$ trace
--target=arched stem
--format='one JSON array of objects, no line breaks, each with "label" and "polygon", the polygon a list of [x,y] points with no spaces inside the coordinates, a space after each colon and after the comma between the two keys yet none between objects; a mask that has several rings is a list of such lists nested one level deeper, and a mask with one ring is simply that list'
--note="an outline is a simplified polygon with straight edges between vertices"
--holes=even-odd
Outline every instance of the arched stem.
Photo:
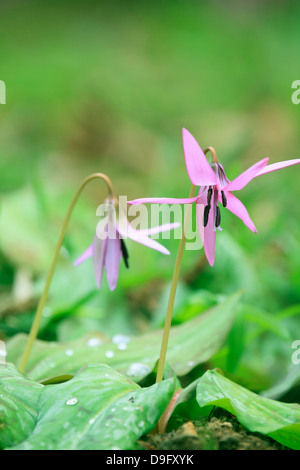
[{"label": "arched stem", "polygon": [[207,146],[209,147],[206,147],[203,151],[205,155],[209,152],[211,152],[212,156],[212,162],[215,163],[219,163],[215,149],[211,146]]},{"label": "arched stem", "polygon": [[66,215],[64,219],[62,228],[57,243],[52,261],[45,283],[42,295],[39,302],[35,316],[28,339],[24,352],[20,361],[19,368],[20,373],[24,372],[33,344],[37,336],[42,316],[55,268],[58,260],[59,254],[64,238],[73,209],[84,187],[91,181],[95,179],[101,179],[105,181],[108,187],[109,195],[112,199],[115,199],[112,183],[106,175],[102,173],[94,173],[85,178],[79,187],[71,202]]}]

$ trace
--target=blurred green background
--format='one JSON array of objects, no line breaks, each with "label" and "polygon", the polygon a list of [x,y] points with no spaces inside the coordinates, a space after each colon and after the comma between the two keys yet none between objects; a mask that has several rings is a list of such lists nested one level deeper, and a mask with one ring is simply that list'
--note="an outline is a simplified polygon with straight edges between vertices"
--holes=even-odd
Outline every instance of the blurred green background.
[{"label": "blurred green background", "polygon": [[[202,147],[214,146],[230,180],[261,158],[269,157],[271,162],[300,157],[300,107],[291,103],[292,81],[299,79],[300,3],[295,1],[198,1],[194,0],[132,1],[2,1],[0,7],[0,79],[6,83],[7,103],[0,106],[0,334],[3,339],[29,329],[65,212],[80,181],[91,172],[100,171],[109,174],[117,193],[132,198],[152,196],[187,197],[190,184],[185,168],[180,130],[185,127],[195,136]],[[186,251],[173,323],[185,321],[238,289],[246,289],[240,315],[228,344],[224,367],[240,381],[258,390],[271,387],[288,373],[299,375],[298,368],[291,364],[291,342],[300,337],[300,224],[299,220],[300,168],[292,167],[257,179],[239,193],[258,229],[255,235],[226,209],[222,210],[222,233],[218,233],[215,268],[210,268],[202,251]],[[118,289],[110,294],[105,279],[102,291],[96,291],[91,262],[75,268],[71,264],[91,242],[97,221],[95,209],[105,196],[105,186],[95,182],[86,189],[73,215],[52,287],[40,334],[43,339],[69,340],[95,328],[109,335],[117,333],[135,334],[162,324],[178,240],[162,240],[172,253],[167,257],[129,241],[130,269],[121,266]]]}]

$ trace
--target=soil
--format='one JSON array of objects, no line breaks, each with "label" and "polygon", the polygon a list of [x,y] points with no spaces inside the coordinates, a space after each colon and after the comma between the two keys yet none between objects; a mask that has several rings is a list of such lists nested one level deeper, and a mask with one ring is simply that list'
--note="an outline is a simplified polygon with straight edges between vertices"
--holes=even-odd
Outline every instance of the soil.
[{"label": "soil", "polygon": [[272,439],[262,435],[250,432],[246,429],[234,418],[230,417],[219,418],[214,417],[207,421],[195,421],[186,423],[180,427],[175,431],[161,435],[149,435],[147,441],[141,442],[145,449],[158,450],[288,450],[288,449]]}]

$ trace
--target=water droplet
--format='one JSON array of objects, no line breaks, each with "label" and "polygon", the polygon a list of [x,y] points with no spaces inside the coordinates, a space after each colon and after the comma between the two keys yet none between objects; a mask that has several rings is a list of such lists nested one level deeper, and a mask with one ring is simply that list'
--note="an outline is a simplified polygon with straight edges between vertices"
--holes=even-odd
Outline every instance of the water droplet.
[{"label": "water droplet", "polygon": [[80,401],[75,397],[73,397],[69,399],[65,402],[66,404],[67,405],[75,405]]},{"label": "water droplet", "polygon": [[94,347],[102,344],[102,341],[98,338],[91,338],[87,341],[87,345],[91,347]]},{"label": "water droplet", "polygon": [[147,374],[151,371],[149,367],[147,365],[140,363],[133,363],[129,368],[127,371],[127,375],[133,377],[138,376],[142,376]]},{"label": "water droplet", "polygon": [[92,418],[89,420],[89,424],[93,424],[95,422],[95,418]]},{"label": "water droplet", "polygon": [[109,350],[110,351],[107,351],[106,350],[105,355],[107,358],[111,358],[114,357],[114,352]]},{"label": "water droplet", "polygon": [[117,411],[115,410],[117,409],[113,407],[111,410],[113,412]]},{"label": "water droplet", "polygon": [[118,347],[119,350],[126,350],[127,348],[127,343],[123,342],[125,343],[119,343],[117,347]]},{"label": "water droplet", "polygon": [[68,356],[72,356],[74,353],[74,351],[70,349],[67,349],[65,352],[66,355]]},{"label": "water droplet", "polygon": [[118,345],[123,344],[128,344],[130,341],[130,337],[122,334],[117,334],[113,336],[112,341],[113,343]]},{"label": "water droplet", "polygon": [[195,362],[193,361],[188,361],[187,365],[189,366],[187,367],[191,367],[195,365]]}]

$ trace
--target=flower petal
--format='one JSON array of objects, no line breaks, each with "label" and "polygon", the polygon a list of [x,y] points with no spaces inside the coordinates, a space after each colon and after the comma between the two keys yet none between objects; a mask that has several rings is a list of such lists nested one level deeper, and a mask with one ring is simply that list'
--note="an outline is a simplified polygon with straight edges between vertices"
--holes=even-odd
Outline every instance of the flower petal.
[{"label": "flower petal", "polygon": [[274,171],[290,166],[300,163],[300,159],[291,159],[293,160],[282,161],[284,162],[279,162],[268,165],[264,168],[260,170],[258,174],[255,176],[259,176]]},{"label": "flower petal", "polygon": [[159,226],[146,229],[142,229],[138,231],[141,235],[148,236],[152,235],[166,231],[169,231],[177,228],[181,226],[181,224],[177,222],[174,223],[166,224]]},{"label": "flower petal", "polygon": [[203,224],[204,216],[204,208],[207,204],[207,191],[203,192],[196,205],[196,214],[198,230],[202,241],[206,257],[210,265],[214,266],[215,256],[216,232],[214,220],[214,212],[213,207],[211,207],[208,218],[208,222],[205,228]]},{"label": "flower petal", "polygon": [[139,243],[149,247],[164,254],[171,254],[164,246],[152,239],[147,237],[143,232],[135,229],[128,223],[127,219],[122,218],[117,229],[123,239],[129,238]]},{"label": "flower petal", "polygon": [[192,203],[196,201],[198,196],[194,196],[196,197],[188,198],[168,198],[164,197],[158,198],[143,198],[137,199],[130,201],[126,202],[130,205],[133,205],[149,203],[168,204],[185,204]]},{"label": "flower petal", "polygon": [[80,264],[93,255],[93,245],[90,245],[87,249],[73,264],[75,266],[79,265]]},{"label": "flower petal", "polygon": [[117,238],[107,239],[107,244],[105,252],[105,258],[104,262],[106,270],[107,275],[107,279],[110,290],[113,291],[116,287],[118,279],[119,273],[119,268],[120,262],[122,255],[120,238],[118,236]]},{"label": "flower petal", "polygon": [[223,188],[227,191],[233,191],[242,189],[244,187],[255,177],[262,171],[267,164],[269,159],[265,158],[265,159],[261,160],[253,165],[244,172],[242,173],[236,178]]},{"label": "flower petal", "polygon": [[205,155],[195,138],[187,130],[183,128],[182,132],[184,153],[185,157],[186,166],[189,177],[192,183],[197,186],[208,186],[217,184],[217,178],[208,161],[207,160]]},{"label": "flower petal", "polygon": [[96,280],[97,287],[99,288],[101,287],[103,272],[105,253],[108,239],[106,238],[102,240],[96,234],[93,241],[92,249],[93,247],[93,258],[94,272]]},{"label": "flower petal", "polygon": [[[252,231],[256,233],[257,233],[257,230],[252,220],[251,219],[247,210],[241,201],[237,198],[231,193],[226,191],[225,193],[227,202],[226,207],[226,208],[242,220],[247,227]],[[219,196],[219,200],[222,204],[222,199],[220,193]]]}]

